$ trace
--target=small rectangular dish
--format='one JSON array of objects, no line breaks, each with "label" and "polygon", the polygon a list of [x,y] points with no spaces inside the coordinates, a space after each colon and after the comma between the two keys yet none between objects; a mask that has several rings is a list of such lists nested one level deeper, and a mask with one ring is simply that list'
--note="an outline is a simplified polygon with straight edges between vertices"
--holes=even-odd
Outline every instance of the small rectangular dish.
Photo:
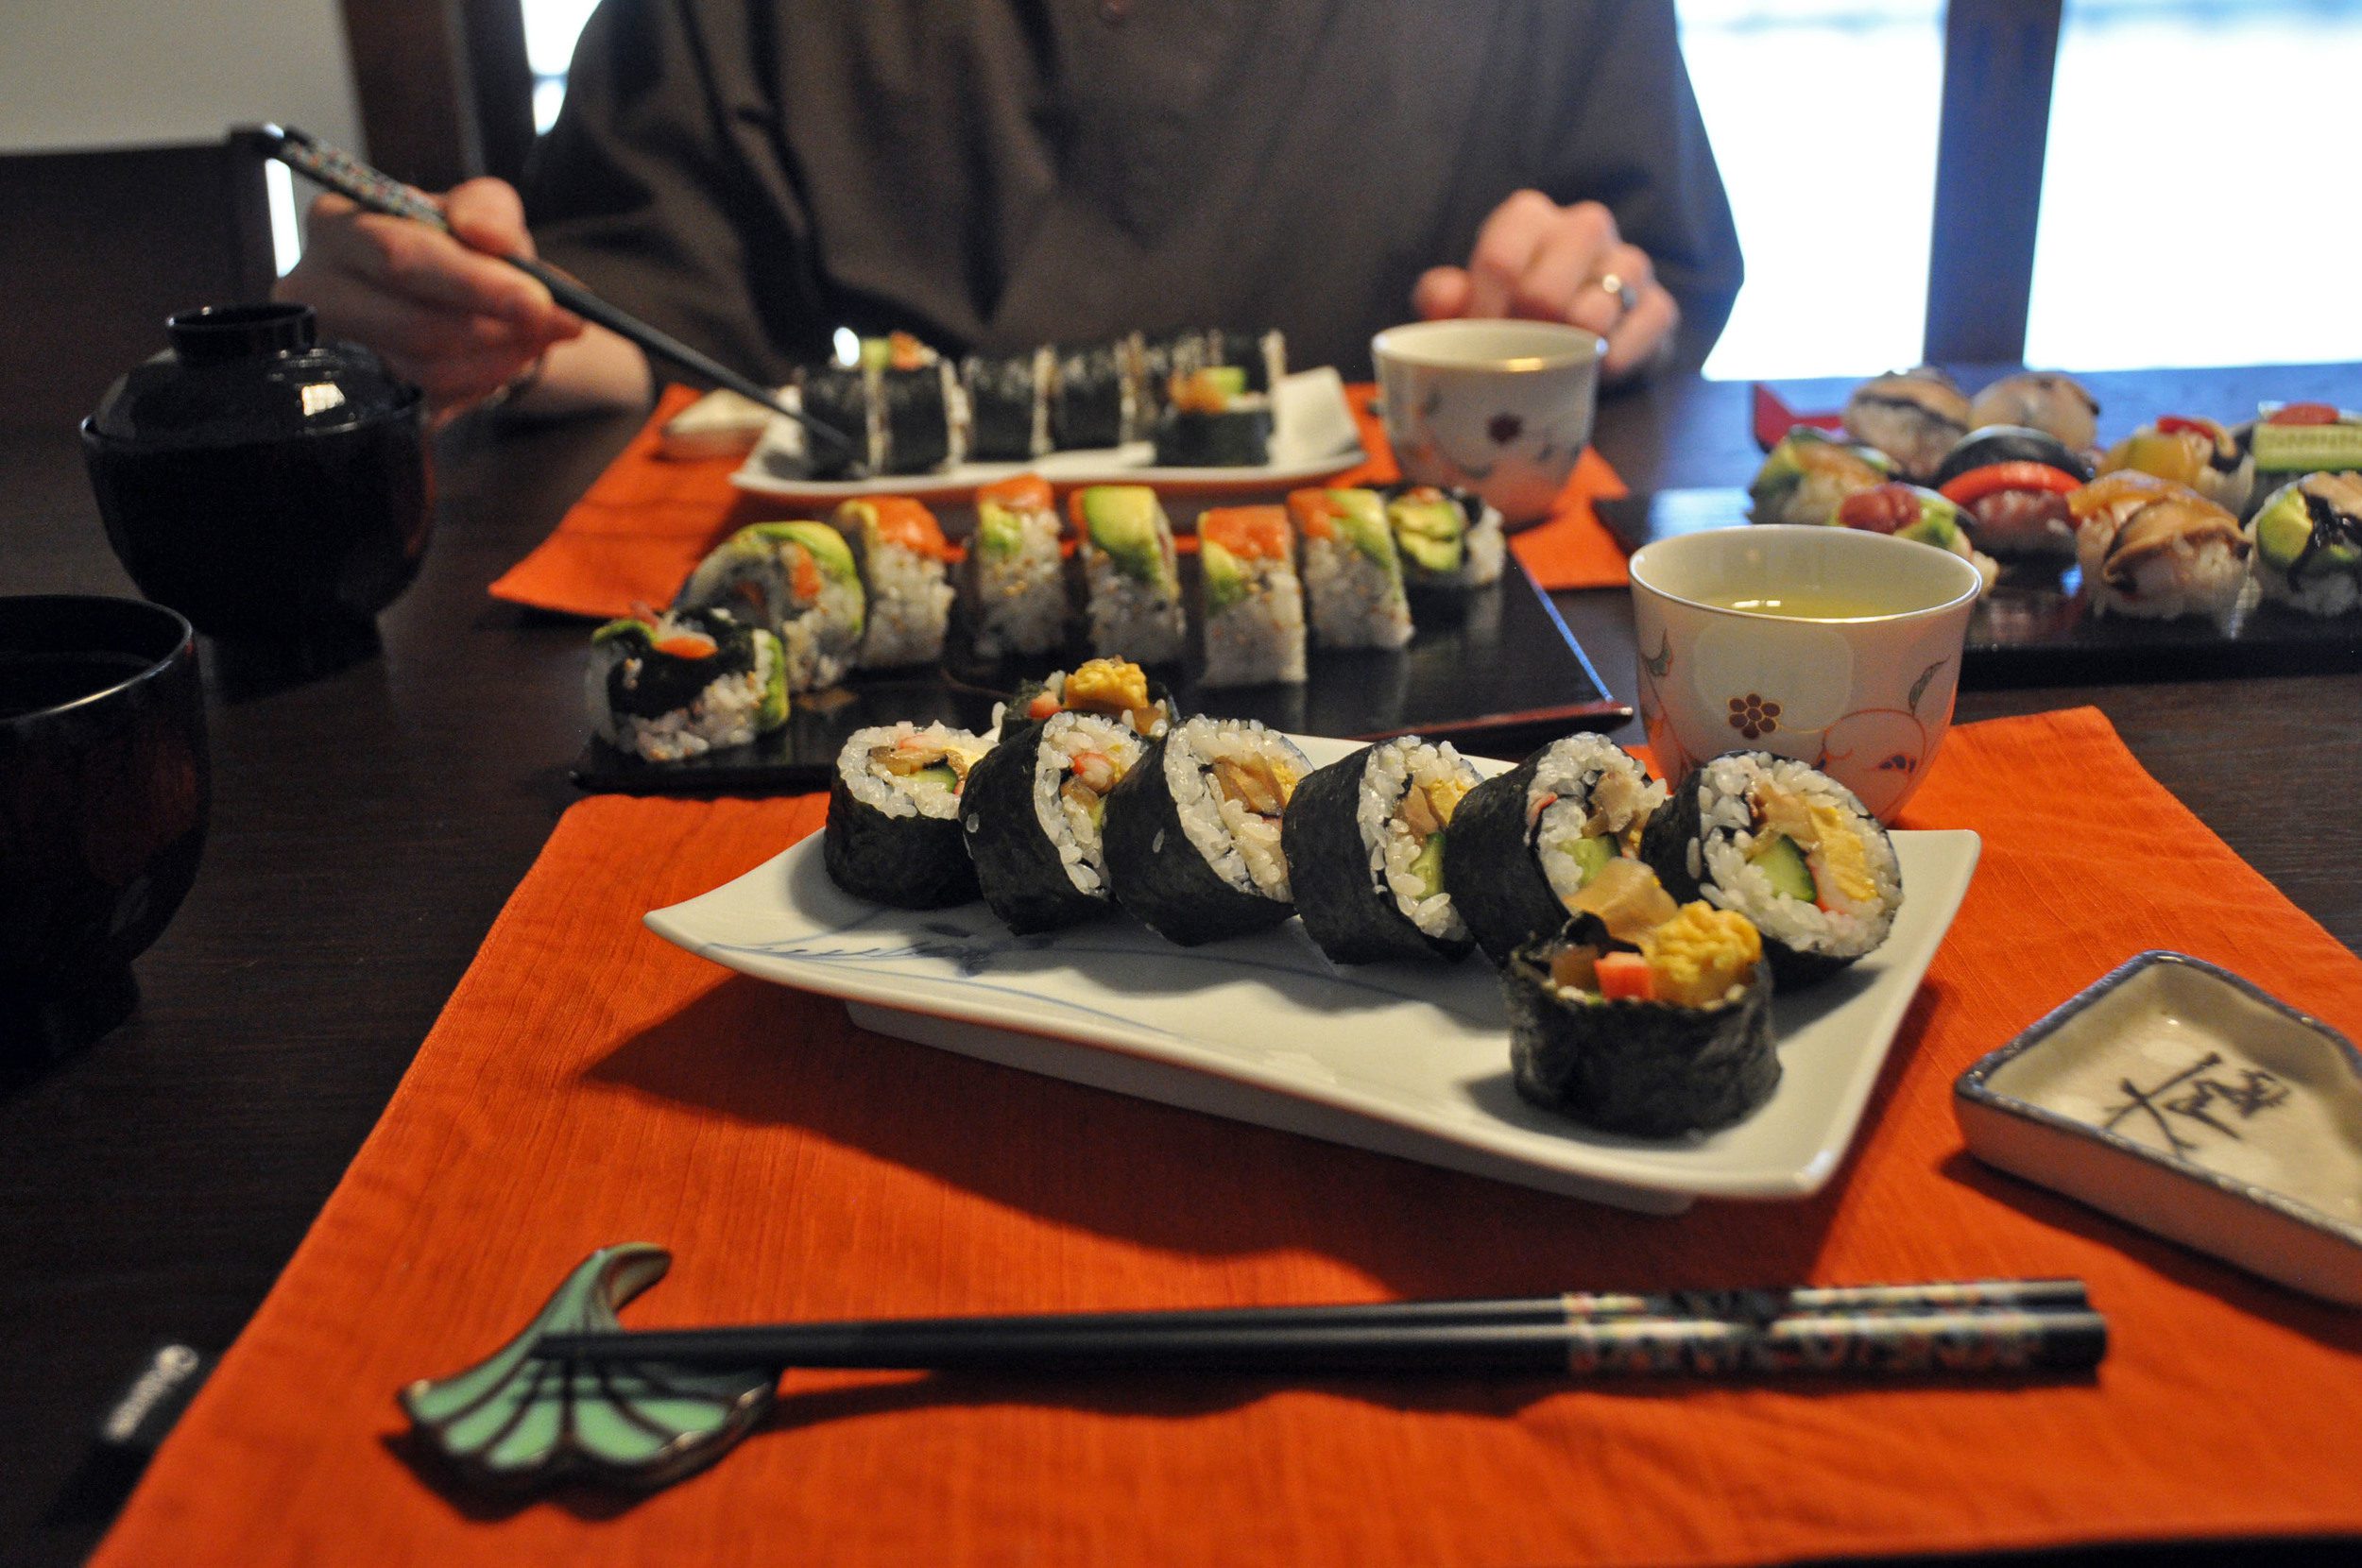
[{"label": "small rectangular dish", "polygon": [[2224,969],[2175,951],[2149,951],[2132,958],[1970,1068],[1955,1084],[1955,1109],[1969,1148],[1983,1161],[2293,1288],[2349,1305],[2362,1305],[2362,1053],[2341,1034]]}]

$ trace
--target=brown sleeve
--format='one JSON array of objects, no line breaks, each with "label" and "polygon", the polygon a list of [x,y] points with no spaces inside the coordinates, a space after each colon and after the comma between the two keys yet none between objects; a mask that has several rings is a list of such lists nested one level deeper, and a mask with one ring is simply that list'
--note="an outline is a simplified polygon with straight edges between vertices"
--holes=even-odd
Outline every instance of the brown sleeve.
[{"label": "brown sleeve", "polygon": [[777,104],[758,62],[770,57],[754,35],[773,24],[743,0],[605,0],[586,26],[573,60],[562,113],[534,152],[523,181],[528,218],[541,254],[613,302],[748,374],[777,383],[794,360],[825,357],[829,328],[802,265],[803,203],[779,171]]}]

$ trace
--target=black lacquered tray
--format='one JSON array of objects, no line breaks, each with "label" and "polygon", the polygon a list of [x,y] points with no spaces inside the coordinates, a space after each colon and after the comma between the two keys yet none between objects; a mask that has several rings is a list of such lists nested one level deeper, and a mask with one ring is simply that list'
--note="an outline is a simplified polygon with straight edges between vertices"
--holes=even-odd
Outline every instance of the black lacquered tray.
[{"label": "black lacquered tray", "polygon": [[[2323,620],[2271,604],[2255,605],[2224,627],[2203,617],[2160,621],[2093,615],[2079,590],[2081,572],[2072,562],[2009,563],[1993,591],[1979,605],[1969,626],[1962,666],[1963,685],[1988,687],[2330,672],[2362,668],[2362,613]],[[1673,490],[1596,503],[1600,520],[1631,549],[1673,535],[1746,523],[1747,492],[1737,488]]]},{"label": "black lacquered tray", "polygon": [[[1292,733],[1366,739],[1414,731],[1480,755],[1515,757],[1573,729],[1614,729],[1632,719],[1631,706],[1613,698],[1553,605],[1512,557],[1500,585],[1461,602],[1414,600],[1417,632],[1409,647],[1395,652],[1310,653],[1308,680],[1301,685],[1200,690],[1186,670],[1160,670],[1183,712],[1255,719]],[[842,743],[857,729],[905,719],[983,728],[995,704],[1025,677],[1089,656],[1079,648],[1053,661],[982,663],[954,655],[937,669],[855,677],[838,690],[798,697],[787,727],[752,744],[677,762],[650,764],[592,739],[573,764],[573,780],[586,791],[646,793],[778,793],[825,788]],[[1197,557],[1188,553],[1179,565],[1196,625]]]}]

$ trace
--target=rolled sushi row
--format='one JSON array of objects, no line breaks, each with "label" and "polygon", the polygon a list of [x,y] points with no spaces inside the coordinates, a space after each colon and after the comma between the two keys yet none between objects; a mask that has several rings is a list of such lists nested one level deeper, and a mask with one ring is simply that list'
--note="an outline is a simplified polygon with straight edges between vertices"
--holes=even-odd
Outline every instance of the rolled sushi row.
[{"label": "rolled sushi row", "polygon": [[803,409],[850,438],[847,449],[807,439],[804,476],[826,480],[931,472],[967,460],[1031,462],[1053,451],[1106,448],[1153,439],[1159,466],[1251,466],[1268,462],[1273,389],[1286,372],[1284,337],[1276,332],[1187,329],[1151,335],[1135,332],[1108,343],[1036,347],[1012,352],[970,354],[956,364],[906,332],[864,341],[857,362],[807,367],[795,380]]}]

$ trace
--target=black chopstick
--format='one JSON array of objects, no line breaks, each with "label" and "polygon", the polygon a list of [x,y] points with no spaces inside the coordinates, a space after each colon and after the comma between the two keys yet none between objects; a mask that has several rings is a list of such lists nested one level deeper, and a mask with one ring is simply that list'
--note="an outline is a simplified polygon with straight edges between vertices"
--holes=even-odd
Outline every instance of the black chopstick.
[{"label": "black chopstick", "polygon": [[[832,426],[785,404],[769,389],[596,296],[567,275],[533,258],[489,253],[542,283],[561,306],[610,329],[646,350],[796,422],[810,434],[849,453],[855,451],[851,442]],[[372,211],[422,222],[450,233],[450,227],[440,209],[422,194],[374,168],[347,152],[294,128],[265,124],[250,132],[268,155]]]},{"label": "black chopstick", "polygon": [[2009,1370],[2072,1371],[2095,1366],[2105,1346],[2104,1321],[2090,1310],[2080,1280],[2036,1280],[1632,1295],[1580,1293],[1555,1297],[1273,1308],[767,1324],[684,1330],[543,1336],[535,1350],[545,1358],[681,1365],[1035,1370],[1432,1371],[1503,1370],[1600,1372]]}]

